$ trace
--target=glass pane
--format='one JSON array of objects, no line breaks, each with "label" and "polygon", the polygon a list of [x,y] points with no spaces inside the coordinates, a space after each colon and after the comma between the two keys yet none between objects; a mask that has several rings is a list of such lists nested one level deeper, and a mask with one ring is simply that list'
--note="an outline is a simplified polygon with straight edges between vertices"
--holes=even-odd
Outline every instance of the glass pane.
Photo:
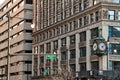
[{"label": "glass pane", "polygon": [[120,1],[118,0],[113,0],[114,3],[119,3]]},{"label": "glass pane", "polygon": [[109,18],[110,20],[114,20],[114,11],[110,11],[108,12],[109,14]]},{"label": "glass pane", "polygon": [[110,26],[109,29],[109,36],[112,37],[120,37],[119,32],[120,34],[120,27],[115,27],[117,26],[113,27],[115,26]]},{"label": "glass pane", "polygon": [[120,20],[120,11],[118,11],[118,20]]}]

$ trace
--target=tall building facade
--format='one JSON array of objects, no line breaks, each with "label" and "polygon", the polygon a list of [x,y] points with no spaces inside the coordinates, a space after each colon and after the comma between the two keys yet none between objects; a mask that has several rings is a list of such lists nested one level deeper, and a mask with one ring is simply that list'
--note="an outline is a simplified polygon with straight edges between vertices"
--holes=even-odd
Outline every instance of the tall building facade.
[{"label": "tall building facade", "polygon": [[[32,22],[32,11],[33,7],[32,2],[33,4],[32,0],[5,0],[3,4],[0,5],[0,79],[3,80],[8,80],[7,77],[7,72],[8,74],[7,67],[8,69],[7,65],[9,64],[9,80],[31,80],[30,75],[31,77],[31,56],[21,55],[16,55],[21,53],[26,54],[32,53],[32,38],[31,36],[32,30],[30,26]],[[10,60],[8,64],[7,60],[8,62],[8,55],[10,56]],[[8,48],[8,43],[9,44],[11,45]],[[10,48],[9,51],[11,52],[8,52],[8,49],[9,48]],[[8,17],[10,18],[8,22]],[[8,25],[9,23],[9,27],[8,29]],[[9,13],[10,15],[7,14]],[[9,37],[8,35],[9,33]],[[9,43],[7,42],[9,41]]]},{"label": "tall building facade", "polygon": [[[120,0],[34,0],[34,15],[33,22],[35,26],[33,33],[33,54],[34,54],[32,58],[33,63],[32,68],[32,75],[34,78],[39,76],[43,73],[40,68],[51,68],[66,69],[71,70],[76,72],[79,71],[100,70],[120,70],[119,66],[120,66],[120,54],[119,50],[120,44],[119,45],[120,37],[119,33],[120,31],[120,22],[119,24],[120,18]],[[102,36],[107,41],[108,45],[108,53],[109,55],[96,56],[93,52],[93,41],[95,37],[100,37]],[[52,53],[56,52],[57,58],[57,60],[47,60],[46,57],[47,54],[54,54]]]}]

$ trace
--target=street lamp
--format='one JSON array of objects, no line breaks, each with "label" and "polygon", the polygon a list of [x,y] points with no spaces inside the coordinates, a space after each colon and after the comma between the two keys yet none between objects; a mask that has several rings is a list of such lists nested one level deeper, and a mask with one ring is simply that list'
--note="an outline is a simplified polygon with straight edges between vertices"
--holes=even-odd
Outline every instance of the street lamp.
[{"label": "street lamp", "polygon": [[10,64],[9,66],[10,62],[10,13],[7,14],[8,20],[8,47],[7,60],[7,78],[6,76],[7,80],[9,80],[10,74],[9,75],[10,70],[9,72],[10,68]]}]

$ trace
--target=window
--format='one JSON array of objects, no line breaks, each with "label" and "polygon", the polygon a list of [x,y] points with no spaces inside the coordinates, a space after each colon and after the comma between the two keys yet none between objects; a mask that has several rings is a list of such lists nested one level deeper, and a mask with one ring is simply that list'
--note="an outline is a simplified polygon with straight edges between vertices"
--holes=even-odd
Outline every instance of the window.
[{"label": "window", "polygon": [[79,6],[79,11],[83,10],[82,9],[82,5],[80,1]]},{"label": "window", "polygon": [[88,5],[87,0],[84,0],[84,1],[83,5],[85,10],[87,7],[87,3]]},{"label": "window", "polygon": [[79,27],[82,27],[82,18],[80,18],[79,21]]},{"label": "window", "polygon": [[69,31],[68,30],[68,25],[66,24],[65,26],[64,24],[65,32]]},{"label": "window", "polygon": [[38,58],[36,57],[34,57],[34,66],[37,66],[38,64]]},{"label": "window", "polygon": [[88,24],[87,23],[87,17],[85,15],[84,20],[84,25]]},{"label": "window", "polygon": [[73,30],[72,27],[72,22],[69,23],[70,27],[70,31]]},{"label": "window", "polygon": [[58,40],[57,40],[53,42],[54,48],[55,49],[59,48],[58,47]]},{"label": "window", "polygon": [[80,42],[85,41],[86,41],[86,32],[81,32],[80,35]]},{"label": "window", "polygon": [[99,19],[99,12],[97,12],[99,11],[95,12],[95,21],[98,21]]},{"label": "window", "polygon": [[71,68],[73,72],[74,71],[75,73],[76,69],[76,65],[74,64],[70,64],[70,70]]},{"label": "window", "polygon": [[75,35],[71,35],[73,36],[70,36],[70,44],[75,44]]},{"label": "window", "polygon": [[90,14],[90,22],[93,23],[94,21],[94,14],[92,14],[94,13]]},{"label": "window", "polygon": [[120,20],[120,11],[118,11],[118,20]]},{"label": "window", "polygon": [[61,26],[61,34],[65,33],[64,32],[63,26]]},{"label": "window", "polygon": [[61,60],[66,60],[67,55],[66,52],[61,52]]},{"label": "window", "polygon": [[93,39],[99,36],[99,32],[98,28],[94,28],[92,29],[91,30],[91,39]]},{"label": "window", "polygon": [[57,31],[57,35],[61,34],[60,33],[60,28],[57,27],[56,29]]},{"label": "window", "polygon": [[36,47],[38,46],[34,47],[34,53],[37,54],[38,52],[38,47]]},{"label": "window", "polygon": [[44,45],[40,45],[40,53],[43,52],[44,52]]},{"label": "window", "polygon": [[66,44],[66,38],[67,37],[61,39],[61,46],[65,46]]},{"label": "window", "polygon": [[119,32],[120,34],[120,27],[114,26],[110,26],[109,29],[109,37],[120,37]]},{"label": "window", "polygon": [[113,0],[113,3],[120,3],[120,0]]},{"label": "window", "polygon": [[108,16],[109,20],[115,20],[115,11],[111,10],[113,11],[108,11]]},{"label": "window", "polygon": [[48,52],[52,51],[51,50],[51,43],[47,43],[46,46],[47,47],[46,50]]},{"label": "window", "polygon": [[93,61],[95,62],[91,62],[91,70],[99,70],[99,62],[97,61]]},{"label": "window", "polygon": [[116,54],[120,55],[120,47],[119,49],[120,45],[120,44],[109,44],[109,54]]},{"label": "window", "polygon": [[40,63],[43,64],[44,62],[44,57],[42,57],[44,56],[40,57]]},{"label": "window", "polygon": [[78,27],[78,23],[76,19],[73,23],[74,27],[74,29],[77,29]]},{"label": "window", "polygon": [[86,71],[86,63],[80,63],[80,71]]},{"label": "window", "polygon": [[33,4],[33,0],[26,0],[26,4]]},{"label": "window", "polygon": [[111,70],[118,70],[119,72],[120,68],[120,61],[111,61],[111,66],[110,64]]},{"label": "window", "polygon": [[52,37],[52,31],[49,31],[49,37]]},{"label": "window", "polygon": [[86,57],[86,47],[81,47],[80,50],[80,57]]},{"label": "window", "polygon": [[75,59],[76,57],[76,53],[75,49],[71,50],[70,51],[70,59]]}]

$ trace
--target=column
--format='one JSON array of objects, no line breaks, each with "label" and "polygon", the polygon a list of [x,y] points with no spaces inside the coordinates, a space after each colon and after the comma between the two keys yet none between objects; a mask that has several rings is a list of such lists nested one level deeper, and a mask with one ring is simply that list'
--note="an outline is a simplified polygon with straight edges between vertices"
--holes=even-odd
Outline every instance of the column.
[{"label": "column", "polygon": [[[44,44],[44,68],[46,68],[46,44]],[[45,76],[45,73],[44,74]]]},{"label": "column", "polygon": [[34,54],[33,56],[34,52],[34,48],[32,48],[32,76],[34,76]]},{"label": "column", "polygon": [[65,19],[64,15],[65,13],[64,14],[65,6],[65,0],[63,0],[62,4],[63,3],[62,9],[63,7],[63,19]]},{"label": "column", "polygon": [[58,69],[61,69],[60,60],[61,62],[61,50],[60,52],[61,46],[61,39],[58,39],[58,52],[57,50],[58,58]]},{"label": "column", "polygon": [[76,71],[80,71],[79,59],[80,55],[80,49],[79,48],[80,36],[78,32],[76,35]]},{"label": "column", "polygon": [[70,55],[69,47],[70,43],[70,38],[71,37],[67,36],[67,42],[66,40],[68,52],[67,53],[66,66],[66,70],[67,68],[69,72],[70,71],[70,67],[69,63]]},{"label": "column", "polygon": [[[54,51],[53,46],[53,41],[51,41],[51,54],[54,54],[53,49]],[[52,70],[53,68],[53,59],[49,60],[51,61],[50,66]]]},{"label": "column", "polygon": [[91,53],[90,48],[90,37],[91,35],[90,30],[87,30],[86,33],[86,64],[87,70],[91,70],[91,66],[90,57]]},{"label": "column", "polygon": [[40,52],[40,46],[38,46],[38,54],[37,52],[38,58],[38,77],[40,74],[40,54],[39,56]]}]

